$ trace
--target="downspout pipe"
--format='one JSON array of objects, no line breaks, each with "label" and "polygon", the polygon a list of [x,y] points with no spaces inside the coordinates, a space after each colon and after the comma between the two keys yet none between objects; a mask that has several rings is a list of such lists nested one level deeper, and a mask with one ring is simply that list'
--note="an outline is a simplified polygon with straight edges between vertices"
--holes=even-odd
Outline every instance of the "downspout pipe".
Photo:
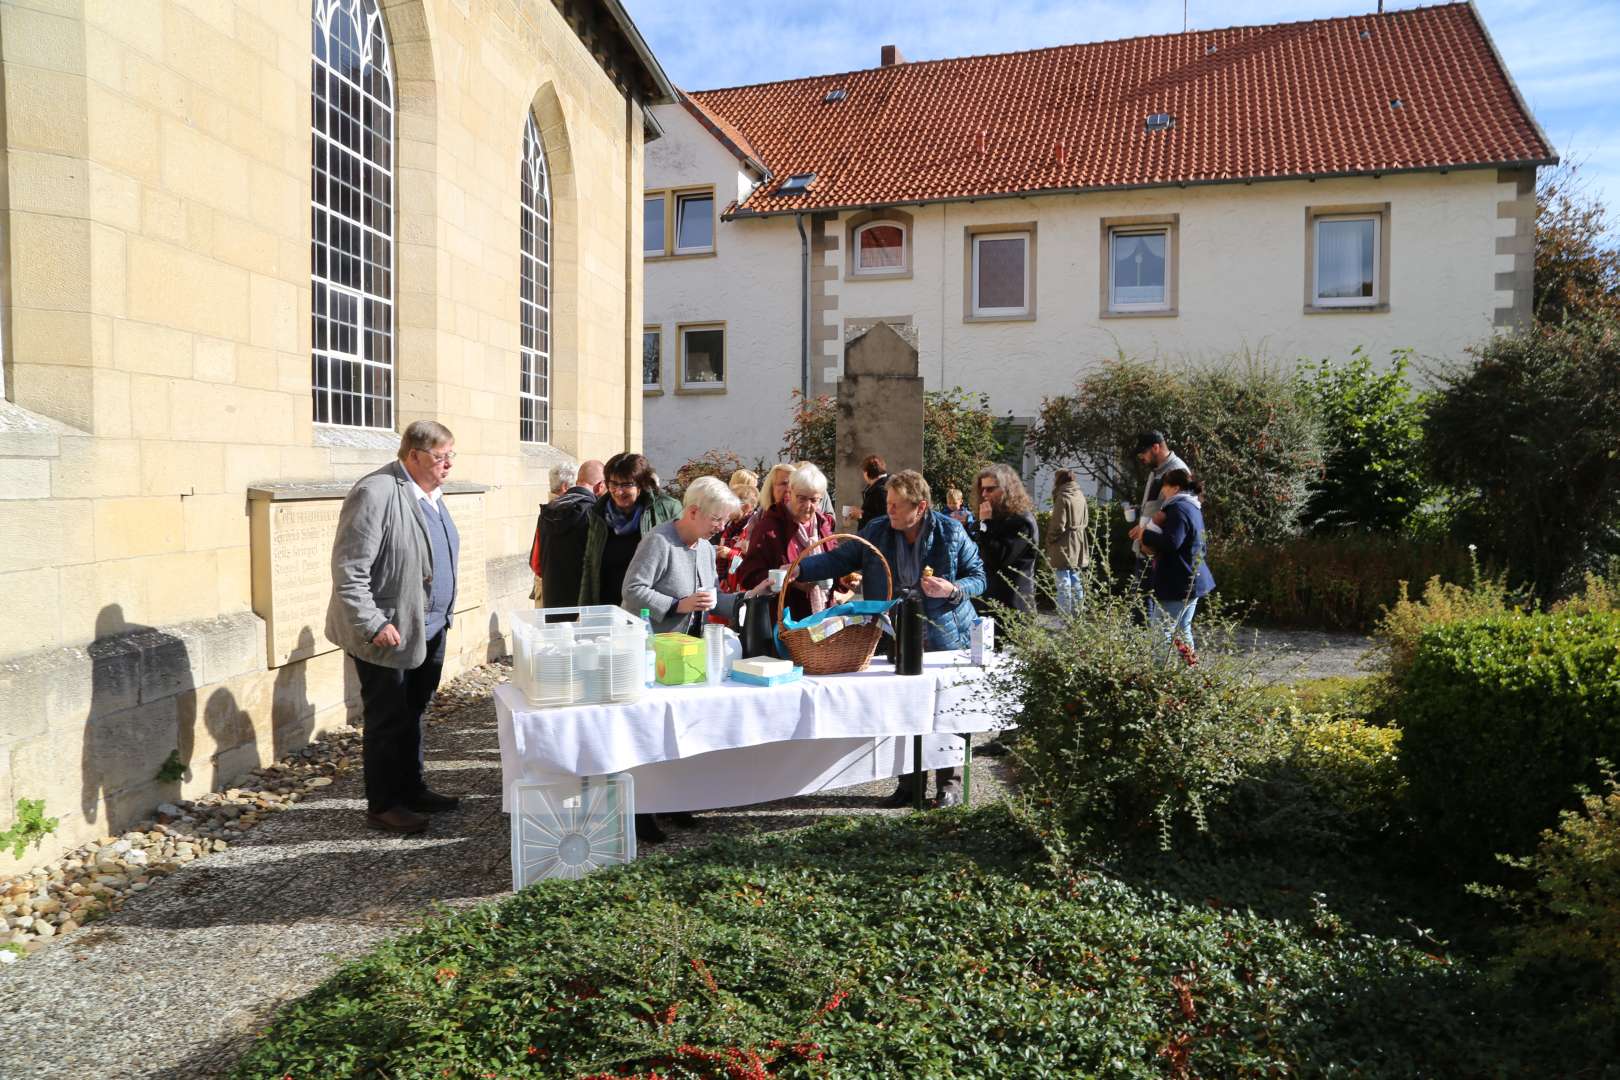
[{"label": "downspout pipe", "polygon": [[800,385],[801,395],[808,400],[810,384],[809,349],[810,341],[810,252],[809,239],[804,226],[803,213],[796,213],[795,219],[801,242],[801,344]]}]

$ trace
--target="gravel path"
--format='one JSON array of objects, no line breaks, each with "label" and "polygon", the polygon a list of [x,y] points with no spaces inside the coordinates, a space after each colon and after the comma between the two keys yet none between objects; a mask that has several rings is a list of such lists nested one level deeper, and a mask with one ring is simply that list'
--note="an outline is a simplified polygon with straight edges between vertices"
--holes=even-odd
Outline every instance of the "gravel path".
[{"label": "gravel path", "polygon": [[1244,627],[1238,633],[1238,646],[1261,657],[1261,676],[1273,682],[1294,682],[1304,679],[1332,676],[1360,676],[1368,673],[1360,665],[1373,645],[1373,639],[1357,634]]},{"label": "gravel path", "polygon": [[[0,967],[0,1077],[188,1080],[223,1075],[279,1006],[315,988],[342,960],[408,928],[435,902],[459,907],[510,894],[509,826],[499,804],[500,769],[491,689],[506,678],[507,668],[493,664],[463,676],[441,692],[429,717],[428,764],[434,789],[464,795],[457,812],[435,816],[433,829],[420,838],[391,838],[363,827],[364,800],[358,764],[340,765],[332,783],[243,833],[228,850],[187,864],[129,899],[121,910],[49,943],[24,961]],[[696,846],[719,834],[799,828],[827,815],[910,812],[875,806],[894,786],[887,781],[823,795],[702,813],[694,830],[675,830],[658,852]],[[978,758],[974,764],[974,802],[1004,797],[1003,759]]]}]

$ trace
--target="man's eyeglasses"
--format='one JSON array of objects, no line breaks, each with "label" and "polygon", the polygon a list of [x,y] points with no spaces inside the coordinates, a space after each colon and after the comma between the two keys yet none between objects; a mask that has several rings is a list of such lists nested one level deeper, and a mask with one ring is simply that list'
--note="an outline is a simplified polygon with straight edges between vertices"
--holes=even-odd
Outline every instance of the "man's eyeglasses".
[{"label": "man's eyeglasses", "polygon": [[610,480],[606,482],[606,486],[609,490],[628,491],[637,490],[639,486],[635,481],[616,481]]},{"label": "man's eyeglasses", "polygon": [[418,451],[427,454],[437,463],[443,463],[453,461],[457,455],[454,450],[441,453],[429,450],[420,450]]}]

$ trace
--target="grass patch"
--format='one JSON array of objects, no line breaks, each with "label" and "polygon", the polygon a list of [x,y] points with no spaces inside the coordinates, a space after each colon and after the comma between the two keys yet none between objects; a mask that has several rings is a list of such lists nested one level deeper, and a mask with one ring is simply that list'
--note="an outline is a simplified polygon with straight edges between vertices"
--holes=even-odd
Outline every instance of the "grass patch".
[{"label": "grass patch", "polygon": [[1034,828],[1005,806],[886,819],[839,820],[797,833],[753,839],[722,839],[707,847],[570,882],[541,883],[504,902],[442,917],[354,962],[280,1016],[235,1070],[238,1077],[382,1076],[393,1077],[906,1077],[1418,1076],[1544,1073],[1576,1051],[1546,1046],[1536,1012],[1420,936],[1372,933],[1326,898],[1311,898],[1264,860],[1142,860],[1115,870],[1071,871],[1050,858]]}]

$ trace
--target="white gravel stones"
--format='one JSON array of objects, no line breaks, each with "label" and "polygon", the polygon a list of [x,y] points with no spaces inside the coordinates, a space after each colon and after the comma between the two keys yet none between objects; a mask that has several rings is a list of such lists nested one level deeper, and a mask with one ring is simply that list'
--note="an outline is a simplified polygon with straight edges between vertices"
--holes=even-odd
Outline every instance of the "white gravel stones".
[{"label": "white gravel stones", "polygon": [[[335,776],[360,769],[361,736],[359,730],[347,729],[325,734],[307,747],[275,763],[257,769],[236,787],[197,798],[159,804],[152,819],[119,836],[104,836],[22,876],[0,882],[0,943],[17,943],[30,952],[104,914],[121,908],[128,896],[141,892],[185,864],[224,850],[259,823],[297,803],[302,797],[332,784]],[[14,962],[16,952],[0,948],[0,962]]]}]

